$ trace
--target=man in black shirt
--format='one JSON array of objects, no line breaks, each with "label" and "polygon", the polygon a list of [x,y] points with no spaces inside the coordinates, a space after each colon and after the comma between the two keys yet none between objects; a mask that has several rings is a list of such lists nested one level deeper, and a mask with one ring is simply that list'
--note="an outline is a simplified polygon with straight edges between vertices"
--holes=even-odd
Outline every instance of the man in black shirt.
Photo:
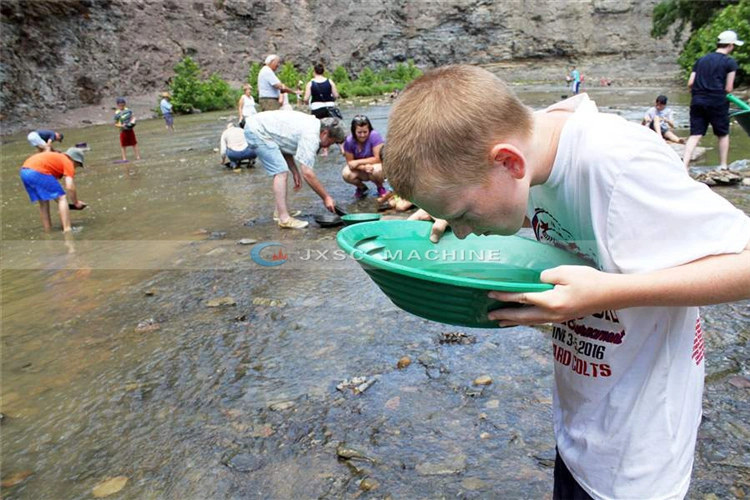
[{"label": "man in black shirt", "polygon": [[729,104],[726,97],[733,89],[735,75],[738,68],[736,61],[729,56],[735,46],[740,46],[745,43],[737,38],[736,32],[730,30],[722,32],[718,38],[716,51],[700,58],[695,64],[687,85],[692,91],[690,110],[690,136],[686,145],[683,160],[685,167],[689,166],[693,151],[711,123],[714,133],[718,138],[718,144],[721,169],[726,169],[729,146]]}]

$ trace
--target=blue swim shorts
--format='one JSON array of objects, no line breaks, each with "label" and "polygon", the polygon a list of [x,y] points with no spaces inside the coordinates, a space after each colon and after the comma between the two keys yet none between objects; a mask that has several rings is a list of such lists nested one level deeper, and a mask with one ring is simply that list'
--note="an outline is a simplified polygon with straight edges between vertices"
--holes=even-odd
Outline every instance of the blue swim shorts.
[{"label": "blue swim shorts", "polygon": [[27,168],[21,168],[20,173],[21,179],[32,203],[39,201],[55,200],[66,194],[63,188],[54,176],[41,173],[35,170]]},{"label": "blue swim shorts", "polygon": [[278,145],[273,142],[265,142],[248,129],[245,129],[244,134],[250,148],[254,149],[258,158],[262,163],[264,168],[269,175],[273,176],[288,172],[289,168]]}]

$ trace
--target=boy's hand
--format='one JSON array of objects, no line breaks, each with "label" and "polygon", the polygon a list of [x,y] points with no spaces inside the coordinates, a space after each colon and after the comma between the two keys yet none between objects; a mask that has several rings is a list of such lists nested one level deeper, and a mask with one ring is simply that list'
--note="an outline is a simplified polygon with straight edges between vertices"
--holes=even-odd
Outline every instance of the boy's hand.
[{"label": "boy's hand", "polygon": [[79,200],[74,204],[68,204],[70,210],[82,210],[87,207],[87,204]]},{"label": "boy's hand", "polygon": [[330,195],[325,197],[323,201],[324,205],[330,212],[335,213],[336,213],[335,206],[336,208],[336,202]]},{"label": "boy's hand", "polygon": [[436,219],[431,216],[423,209],[420,209],[410,216],[407,220],[419,220],[434,221],[431,231],[430,238],[430,242],[437,243],[449,225],[447,221],[442,219]]},{"label": "boy's hand", "polygon": [[543,272],[540,277],[542,282],[556,285],[553,290],[532,293],[490,292],[488,297],[504,302],[517,302],[527,307],[520,307],[499,309],[488,314],[488,319],[499,321],[499,326],[530,325],[548,323],[558,323],[616,307],[611,303],[614,296],[612,283],[619,275],[606,273],[584,266],[560,266]]}]

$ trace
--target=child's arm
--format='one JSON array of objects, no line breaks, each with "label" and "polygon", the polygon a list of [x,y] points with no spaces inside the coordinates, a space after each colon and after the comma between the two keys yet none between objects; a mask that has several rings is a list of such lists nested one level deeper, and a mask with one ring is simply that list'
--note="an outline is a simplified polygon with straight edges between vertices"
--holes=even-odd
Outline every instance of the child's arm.
[{"label": "child's arm", "polygon": [[311,96],[311,88],[312,80],[307,83],[307,84],[305,88],[304,97],[303,99],[305,104],[309,103],[309,100]]},{"label": "child's arm", "polygon": [[744,249],[741,253],[709,256],[681,266],[640,274],[619,274],[607,273],[581,266],[563,266],[545,271],[541,274],[540,281],[556,285],[553,290],[535,293],[518,293],[490,292],[489,296],[500,301],[516,302],[533,307],[500,309],[487,315],[492,320],[499,320],[501,326],[520,324],[535,324],[564,321],[584,316],[604,310],[615,310],[633,307],[681,307],[706,305],[750,299],[750,242]]}]

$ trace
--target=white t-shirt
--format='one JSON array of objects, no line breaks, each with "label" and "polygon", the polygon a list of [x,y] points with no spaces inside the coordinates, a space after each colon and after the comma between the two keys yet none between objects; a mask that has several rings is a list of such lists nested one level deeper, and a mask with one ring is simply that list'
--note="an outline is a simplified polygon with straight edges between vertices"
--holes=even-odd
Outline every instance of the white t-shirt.
[{"label": "white t-shirt", "polygon": [[[644,307],[604,312],[554,326],[552,340],[555,363],[554,424],[559,453],[578,483],[596,499],[680,499],[688,492],[697,431],[700,422],[704,369],[704,345],[697,307]],[[562,130],[554,165],[546,183],[531,188],[527,212],[537,239],[586,257],[602,271],[625,274],[640,273],[677,266],[711,255],[741,252],[750,240],[750,219],[723,198],[689,177],[678,155],[650,130],[616,116],[600,113],[585,93],[547,108],[576,110]]]},{"label": "white t-shirt", "polygon": [[320,131],[321,123],[315,116],[296,111],[278,110],[258,113],[249,118],[246,122],[245,129],[250,131],[261,140],[277,144],[283,153],[293,155],[296,162],[314,168],[316,155],[320,146]]},{"label": "white t-shirt", "polygon": [[242,114],[243,118],[250,116],[257,113],[255,106],[255,102],[253,96],[248,96],[243,94],[241,97],[242,101]]},{"label": "white t-shirt", "polygon": [[273,86],[276,84],[281,83],[280,81],[272,69],[268,66],[264,66],[260,71],[258,75],[258,86],[259,98],[279,98],[280,90]]},{"label": "white t-shirt", "polygon": [[[663,120],[669,120],[667,121],[673,122],[673,111],[669,108],[665,108],[660,111],[655,107],[650,107],[647,111],[643,119],[648,122],[652,122],[656,116]],[[668,124],[664,121],[660,122],[660,128],[664,131],[668,130],[669,128]]]},{"label": "white t-shirt", "polygon": [[245,150],[248,146],[244,134],[244,130],[238,127],[232,127],[226,129],[222,134],[220,141],[220,154],[225,156],[227,149],[239,152]]}]

